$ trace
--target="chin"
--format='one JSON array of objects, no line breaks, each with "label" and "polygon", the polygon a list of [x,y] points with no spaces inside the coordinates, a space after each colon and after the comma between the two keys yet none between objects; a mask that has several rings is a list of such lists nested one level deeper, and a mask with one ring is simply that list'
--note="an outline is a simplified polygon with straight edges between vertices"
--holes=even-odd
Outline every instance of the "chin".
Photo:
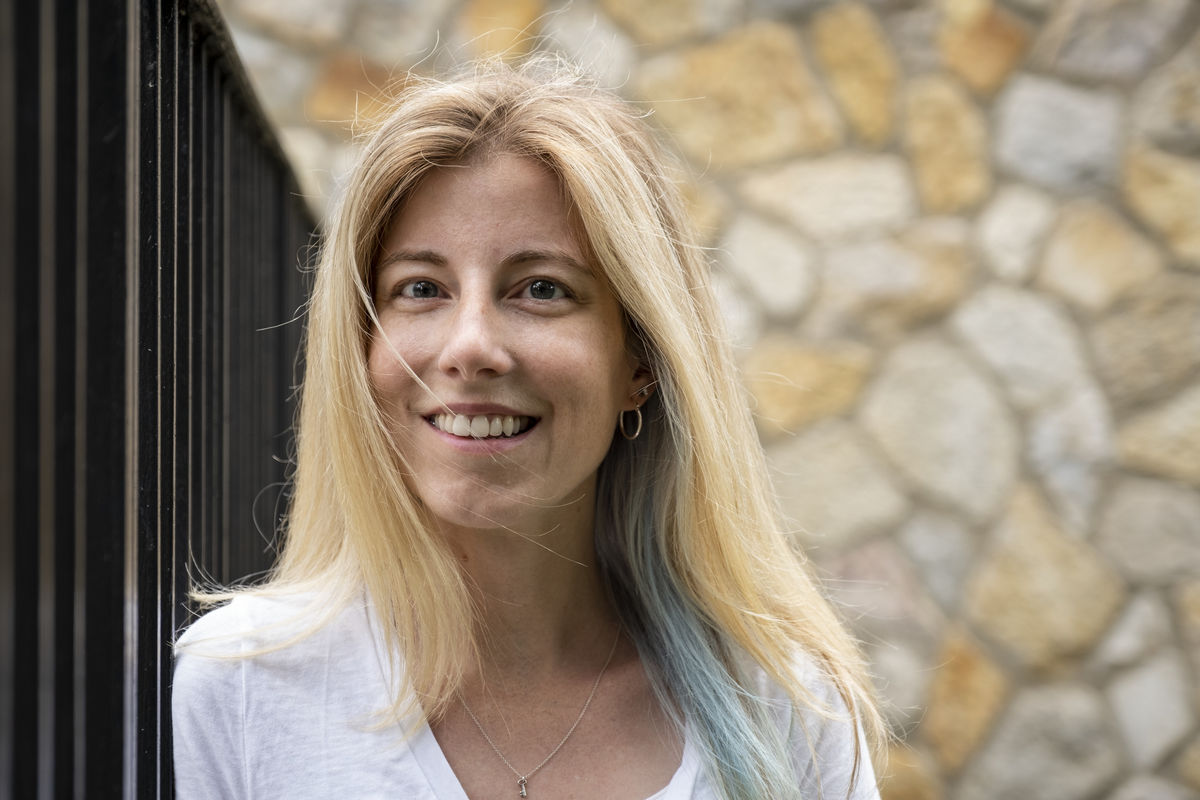
[{"label": "chin", "polygon": [[469,491],[461,494],[457,492],[418,493],[435,525],[445,530],[505,530],[534,537],[558,529],[570,517],[578,518],[579,509],[585,505],[589,513],[594,502],[592,493],[583,486],[569,497],[555,500],[537,501],[537,491],[506,490],[472,485]]}]

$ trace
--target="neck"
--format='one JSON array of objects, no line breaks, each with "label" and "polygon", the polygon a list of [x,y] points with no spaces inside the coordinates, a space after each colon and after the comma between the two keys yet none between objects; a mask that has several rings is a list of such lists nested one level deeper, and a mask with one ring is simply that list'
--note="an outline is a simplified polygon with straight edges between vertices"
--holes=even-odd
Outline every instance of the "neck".
[{"label": "neck", "polygon": [[593,542],[593,518],[590,512],[565,521],[561,516],[550,526],[540,529],[528,525],[523,533],[502,529],[457,529],[443,531],[467,576],[479,611],[482,668],[490,681],[503,674],[528,680],[540,674],[581,664],[593,670],[597,641],[605,649],[615,632],[617,619],[598,573]]}]

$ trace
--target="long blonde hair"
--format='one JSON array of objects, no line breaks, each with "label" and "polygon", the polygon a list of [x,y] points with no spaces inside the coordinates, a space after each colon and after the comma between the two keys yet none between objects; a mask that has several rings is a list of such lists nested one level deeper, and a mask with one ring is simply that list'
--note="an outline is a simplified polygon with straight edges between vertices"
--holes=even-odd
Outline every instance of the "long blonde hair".
[{"label": "long blonde hair", "polygon": [[753,662],[803,706],[827,713],[800,675],[815,666],[876,743],[882,731],[860,655],[781,529],[763,458],[710,287],[707,258],[691,236],[677,185],[666,172],[672,163],[633,108],[558,62],[537,60],[518,68],[487,62],[460,79],[444,82],[414,80],[370,138],[329,225],[308,313],[306,371],[297,430],[295,483],[281,558],[261,593],[317,590],[330,611],[366,590],[416,697],[397,696],[396,715],[422,709],[432,719],[441,714],[477,654],[473,609],[462,573],[402,478],[402,461],[372,393],[366,363],[366,348],[377,322],[372,301],[372,268],[379,256],[382,233],[429,169],[491,151],[537,158],[557,175],[582,228],[587,250],[624,309],[630,341],[658,383],[646,407],[645,433],[634,443],[617,437],[599,472],[596,541],[600,569],[664,703],[696,732],[717,789],[726,798],[797,796],[797,783],[783,743],[752,688],[743,661]]}]

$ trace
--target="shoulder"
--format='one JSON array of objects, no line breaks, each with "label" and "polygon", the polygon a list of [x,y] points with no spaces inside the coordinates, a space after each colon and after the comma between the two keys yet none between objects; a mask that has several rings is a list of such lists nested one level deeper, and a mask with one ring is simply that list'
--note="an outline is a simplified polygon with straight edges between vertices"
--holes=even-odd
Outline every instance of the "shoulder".
[{"label": "shoulder", "polygon": [[[192,707],[194,697],[203,705],[216,698],[211,696],[217,692],[229,692],[236,689],[236,677],[240,672],[242,654],[252,649],[247,637],[254,628],[252,609],[255,604],[254,598],[239,597],[229,603],[206,613],[193,622],[175,641],[176,660],[172,686],[173,702],[178,716],[182,708]],[[228,703],[219,703],[220,707],[229,708]]]},{"label": "shoulder", "polygon": [[254,651],[253,632],[260,623],[264,606],[257,597],[240,596],[233,601],[198,618],[175,643],[176,660],[171,689],[176,786],[179,797],[200,797],[243,796],[247,794],[247,759],[243,749],[247,707],[244,653]]},{"label": "shoulder", "polygon": [[861,723],[848,707],[834,680],[809,655],[799,655],[792,666],[798,686],[791,691],[771,679],[762,668],[756,665],[750,668],[750,677],[757,683],[755,687],[770,709],[786,739],[805,796],[818,796],[836,800],[847,797],[851,800],[878,800],[879,795],[868,744]]},{"label": "shoulder", "polygon": [[373,646],[372,630],[365,601],[336,601],[316,593],[246,594],[235,597],[232,601],[197,618],[178,638],[175,644],[176,668],[175,685],[197,676],[214,677],[236,671],[260,673],[266,668],[279,678],[296,677],[331,659],[356,659]]},{"label": "shoulder", "polygon": [[313,595],[297,594],[276,596],[268,595],[244,594],[223,605],[205,613],[192,622],[175,641],[176,652],[180,655],[194,651],[214,656],[236,655],[280,643],[302,631],[306,611],[313,603]]},{"label": "shoulder", "polygon": [[237,706],[247,692],[269,690],[302,691],[302,686],[316,673],[329,670],[330,660],[361,664],[364,651],[372,647],[370,630],[363,604],[331,605],[312,593],[272,596],[246,594],[201,616],[177,639],[175,646],[175,667],[172,687],[174,707],[181,710],[194,705],[218,704],[230,709]]},{"label": "shoulder", "polygon": [[368,606],[363,602],[327,605],[321,597],[303,596],[276,597],[246,595],[197,619],[177,641],[173,697],[175,765],[180,798],[253,796],[326,797],[349,785],[376,787],[364,791],[368,796],[385,796],[384,787],[405,785],[396,772],[412,762],[396,756],[403,732],[380,715],[395,701],[382,668]]}]

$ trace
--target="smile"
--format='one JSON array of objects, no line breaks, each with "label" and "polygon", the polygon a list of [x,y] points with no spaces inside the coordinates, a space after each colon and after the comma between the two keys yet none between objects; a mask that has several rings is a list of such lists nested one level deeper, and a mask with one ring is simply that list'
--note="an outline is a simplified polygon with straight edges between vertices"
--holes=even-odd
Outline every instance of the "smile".
[{"label": "smile", "polygon": [[438,414],[427,418],[429,422],[442,431],[458,437],[481,439],[513,436],[532,427],[537,421],[536,417],[521,416],[497,415],[493,416],[481,415]]}]

